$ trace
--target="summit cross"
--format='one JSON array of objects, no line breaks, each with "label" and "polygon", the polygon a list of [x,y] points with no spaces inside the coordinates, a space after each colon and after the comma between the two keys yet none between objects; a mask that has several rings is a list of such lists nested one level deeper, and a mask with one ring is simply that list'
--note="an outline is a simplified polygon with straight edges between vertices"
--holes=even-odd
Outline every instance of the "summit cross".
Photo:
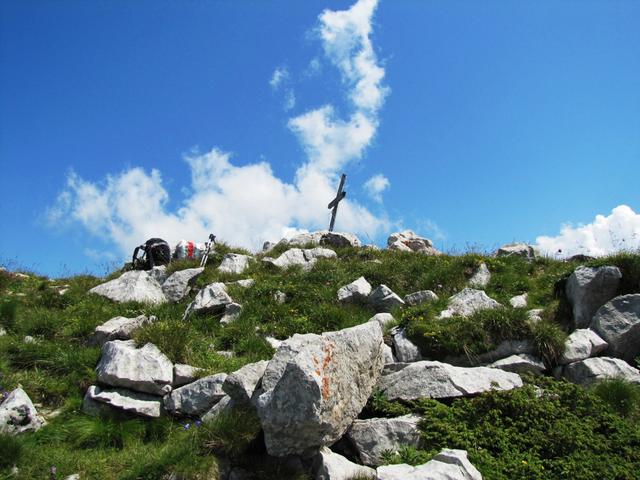
[{"label": "summit cross", "polygon": [[329,232],[332,232],[334,227],[338,206],[340,201],[346,197],[346,193],[343,189],[346,179],[346,175],[342,174],[338,189],[336,196],[328,205],[328,209],[333,209],[331,215],[331,219],[329,228]]}]

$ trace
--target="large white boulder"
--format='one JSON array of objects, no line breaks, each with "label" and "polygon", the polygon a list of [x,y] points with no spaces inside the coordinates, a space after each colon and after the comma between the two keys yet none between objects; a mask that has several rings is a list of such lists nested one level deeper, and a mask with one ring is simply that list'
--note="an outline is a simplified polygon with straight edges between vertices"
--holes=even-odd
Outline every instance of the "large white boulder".
[{"label": "large white boulder", "polygon": [[440,313],[439,318],[448,318],[454,316],[461,316],[465,317],[470,316],[479,311],[489,309],[494,309],[501,306],[498,302],[491,298],[483,291],[465,287],[462,291],[449,298],[447,309]]},{"label": "large white boulder", "polygon": [[593,357],[566,365],[562,372],[563,376],[571,382],[587,386],[601,380],[619,378],[632,383],[640,383],[640,371],[633,367],[621,359],[605,357]]},{"label": "large white boulder", "polygon": [[433,291],[429,290],[422,290],[407,295],[404,297],[404,301],[407,305],[412,306],[421,305],[421,304],[430,302],[437,301],[439,297]]},{"label": "large white boulder", "polygon": [[196,281],[204,271],[204,267],[199,268],[190,268],[177,271],[170,275],[162,285],[162,290],[166,298],[171,302],[179,302],[188,295]]},{"label": "large white boulder", "polygon": [[356,235],[350,233],[338,232],[326,232],[322,237],[319,244],[329,246],[334,248],[351,247],[360,247],[361,243],[359,239]]},{"label": "large white boulder", "polygon": [[597,333],[590,329],[577,329],[568,336],[564,346],[564,351],[558,363],[564,365],[586,359],[604,351],[608,345]]},{"label": "large white boulder", "polygon": [[374,469],[353,463],[342,456],[332,451],[326,447],[322,447],[316,456],[314,457],[312,469],[315,480],[352,480],[354,479],[363,480],[367,479],[376,480],[376,473]]},{"label": "large white boulder", "polygon": [[375,289],[370,295],[368,301],[371,306],[378,312],[389,312],[396,307],[400,307],[405,305],[404,301],[386,285],[382,284]]},{"label": "large white boulder", "polygon": [[164,397],[164,406],[170,412],[177,414],[198,416],[203,414],[210,410],[212,406],[222,399],[226,395],[222,387],[227,377],[227,373],[219,373],[214,375],[206,376],[186,385],[176,389]]},{"label": "large white boulder", "polygon": [[442,254],[433,245],[431,240],[417,236],[412,230],[406,230],[405,231],[393,233],[388,237],[387,244],[388,249],[410,252],[415,252],[430,255],[437,255]]},{"label": "large white boulder", "polygon": [[469,461],[465,450],[444,449],[430,461],[424,464],[415,467],[405,464],[383,466],[377,468],[377,475],[378,480],[482,480],[482,475]]},{"label": "large white boulder", "polygon": [[217,282],[208,285],[198,292],[193,301],[187,309],[188,312],[199,313],[220,313],[224,311],[227,305],[233,303],[233,301],[227,292],[227,288],[224,283]]},{"label": "large white boulder", "polygon": [[380,325],[383,330],[389,325],[395,322],[395,318],[390,313],[386,312],[382,312],[375,315],[368,320],[370,322],[376,322]]},{"label": "large white boulder", "polygon": [[0,434],[16,435],[24,432],[35,431],[41,428],[45,423],[44,419],[39,415],[30,398],[22,388],[16,388],[10,392],[6,398],[0,404]]},{"label": "large white boulder", "polygon": [[372,287],[368,281],[362,276],[339,289],[337,295],[339,301],[345,303],[362,303],[366,302],[372,290]]},{"label": "large white boulder", "polygon": [[617,297],[603,305],[595,314],[591,323],[591,328],[597,332],[609,345],[607,354],[631,362],[640,354],[640,294],[630,294]]},{"label": "large white boulder", "polygon": [[185,364],[174,364],[174,376],[172,384],[172,387],[176,388],[193,382],[199,378],[204,369]]},{"label": "large white boulder", "polygon": [[384,463],[383,458],[387,452],[396,453],[400,446],[412,446],[418,448],[420,441],[420,433],[417,427],[422,417],[411,414],[393,418],[374,418],[354,421],[347,433],[347,437],[357,452],[360,460],[363,464],[375,467]]},{"label": "large white boulder", "polygon": [[341,437],[363,408],[377,383],[383,364],[383,341],[382,330],[377,322],[367,323],[339,331],[320,334],[295,335],[284,341],[268,365],[262,378],[263,393],[257,399],[257,411],[263,427],[267,452],[273,456],[308,453],[333,443]]},{"label": "large white boulder", "polygon": [[594,315],[599,308],[611,299],[615,297],[622,275],[619,269],[614,266],[590,267],[580,266],[571,274],[567,281],[565,290],[568,299],[573,308],[574,328],[587,328],[591,323]]},{"label": "large white boulder", "polygon": [[407,364],[397,363],[385,368],[376,388],[382,392],[389,400],[415,400],[423,398],[429,398],[440,399],[476,395],[485,391],[496,390],[508,390],[522,386],[522,380],[518,374],[504,371],[496,368],[480,367],[458,367],[435,361],[421,361]]},{"label": "large white boulder", "polygon": [[153,395],[137,392],[121,388],[105,388],[97,386],[90,386],[85,395],[84,399],[83,410],[90,415],[97,414],[99,411],[91,403],[96,402],[100,405],[106,405],[116,410],[152,418],[157,418],[161,416],[162,412],[162,398]]},{"label": "large white boulder", "polygon": [[544,362],[538,358],[530,354],[519,354],[510,356],[496,361],[486,366],[520,374],[530,373],[536,375],[541,375],[546,368]]},{"label": "large white boulder", "polygon": [[265,257],[262,262],[269,263],[281,269],[287,269],[296,266],[300,266],[305,271],[310,271],[315,264],[318,258],[335,258],[337,255],[333,250],[317,247],[316,248],[303,250],[298,248],[290,249],[284,252],[276,259]]},{"label": "large white boulder", "polygon": [[115,387],[122,387],[136,391],[158,395],[163,395],[171,391],[171,386],[173,379],[173,364],[155,345],[148,343],[140,348],[136,348],[135,342],[130,340],[126,341],[114,340],[105,343],[102,348],[102,355],[96,368],[98,381],[103,384]]},{"label": "large white boulder", "polygon": [[242,367],[228,376],[222,388],[237,404],[249,404],[253,399],[257,388],[260,384],[263,375],[268,364],[267,360],[257,362],[248,364]]},{"label": "large white boulder", "polygon": [[523,243],[512,243],[501,246],[496,252],[495,255],[499,257],[505,256],[507,257],[512,256],[516,256],[525,258],[530,260],[535,258],[536,254],[534,248],[530,245]]},{"label": "large white boulder", "polygon": [[161,304],[167,302],[161,286],[147,271],[129,271],[124,273],[116,279],[104,283],[90,289],[89,292],[108,298],[113,301],[120,303],[131,302],[135,302],[151,304]]},{"label": "large white boulder", "polygon": [[129,318],[120,316],[112,318],[103,324],[96,327],[94,331],[93,340],[96,344],[101,345],[108,341],[115,340],[126,340],[130,339],[133,332],[146,324],[154,323],[157,317],[153,316],[148,317],[144,315],[140,315],[134,318]]},{"label": "large white boulder", "polygon": [[243,273],[248,267],[250,261],[252,257],[248,255],[239,254],[235,253],[226,253],[223,257],[221,264],[217,270],[223,273],[238,274]]},{"label": "large white boulder", "polygon": [[405,328],[395,327],[391,331],[394,352],[398,362],[406,363],[411,362],[415,362],[421,360],[422,356],[418,347],[407,338]]},{"label": "large white boulder", "polygon": [[469,287],[481,289],[486,287],[489,283],[491,278],[491,274],[488,268],[485,263],[481,263],[471,277],[468,282]]}]

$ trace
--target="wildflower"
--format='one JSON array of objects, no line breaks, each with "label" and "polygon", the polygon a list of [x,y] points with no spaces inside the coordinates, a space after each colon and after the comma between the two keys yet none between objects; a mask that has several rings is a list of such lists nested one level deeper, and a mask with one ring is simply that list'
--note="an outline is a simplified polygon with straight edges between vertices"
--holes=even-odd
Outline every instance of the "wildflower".
[{"label": "wildflower", "polygon": [[185,430],[189,430],[190,426],[191,426],[190,423],[185,423],[187,424],[183,424],[185,425],[183,426]]},{"label": "wildflower", "polygon": [[56,466],[51,466],[50,469],[50,478],[54,480],[57,478],[57,470]]},{"label": "wildflower", "polygon": [[196,420],[195,423],[196,427],[200,427],[202,423],[200,420]]}]

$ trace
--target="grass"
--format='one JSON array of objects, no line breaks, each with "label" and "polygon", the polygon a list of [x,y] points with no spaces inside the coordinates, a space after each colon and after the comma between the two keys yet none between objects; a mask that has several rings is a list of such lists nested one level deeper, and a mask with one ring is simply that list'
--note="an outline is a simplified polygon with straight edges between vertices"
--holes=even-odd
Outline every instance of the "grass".
[{"label": "grass", "polygon": [[[213,423],[185,429],[183,423],[168,418],[152,421],[136,418],[89,418],[81,412],[82,395],[95,380],[94,368],[101,352],[89,342],[94,328],[114,316],[156,315],[157,321],[138,330],[133,339],[140,345],[152,341],[173,361],[203,368],[206,373],[231,372],[248,363],[272,357],[273,350],[264,339],[268,335],[282,340],[296,333],[318,333],[346,328],[367,321],[375,312],[366,305],[340,305],[336,298],[337,289],[363,275],[375,287],[383,283],[401,296],[420,290],[431,289],[441,297],[437,302],[393,312],[428,359],[441,359],[458,355],[475,356],[492,349],[503,340],[529,338],[547,364],[552,367],[561,351],[571,314],[562,295],[562,284],[579,263],[540,258],[530,263],[519,258],[495,258],[474,254],[432,257],[385,250],[338,248],[338,259],[320,259],[310,273],[294,268],[280,273],[255,260],[243,275],[223,274],[216,269],[226,252],[247,253],[218,243],[197,283],[198,288],[215,281],[256,280],[251,288],[229,285],[229,295],[244,307],[240,318],[227,326],[219,325],[220,315],[193,315],[185,323],[180,319],[192,296],[176,304],[150,306],[133,303],[119,304],[86,292],[104,279],[83,275],[54,281],[31,274],[25,279],[0,270],[0,324],[8,333],[0,338],[0,384],[7,391],[21,385],[43,413],[58,412],[40,431],[15,438],[0,437],[0,478],[7,476],[14,462],[20,470],[19,478],[48,478],[50,467],[56,465],[59,479],[76,472],[84,478],[152,479],[173,476],[178,479],[216,479],[229,464],[252,472],[255,478],[290,480],[308,478],[287,462],[266,457],[256,416],[239,410],[219,417]],[[546,379],[541,387],[550,392],[542,401],[530,387],[517,392],[491,394],[447,404],[432,401],[408,403],[389,402],[374,393],[362,416],[396,416],[415,411],[425,415],[424,449],[403,448],[389,462],[423,463],[441,448],[467,448],[471,459],[487,478],[596,478],[578,466],[582,461],[604,478],[626,478],[637,466],[637,417],[637,389],[614,384],[587,392]],[[469,277],[483,261],[493,274],[486,293],[507,307],[475,314],[468,318],[435,319],[448,297],[464,288]],[[588,263],[618,265],[624,275],[619,293],[640,292],[640,255],[622,254]],[[525,311],[508,307],[510,297],[528,292],[530,308],[543,308],[543,322],[531,325]],[[610,454],[614,476],[590,464]],[[183,260],[170,263],[168,273],[197,266],[197,261]],[[272,297],[277,290],[286,294],[286,301],[280,305]],[[582,451],[572,454],[562,448],[562,441]],[[276,256],[286,248],[280,245],[268,255]],[[234,352],[230,359],[216,352],[223,350]],[[27,334],[36,342],[24,343]],[[551,453],[543,453],[544,448],[556,449]],[[542,430],[552,438],[544,440]]]}]

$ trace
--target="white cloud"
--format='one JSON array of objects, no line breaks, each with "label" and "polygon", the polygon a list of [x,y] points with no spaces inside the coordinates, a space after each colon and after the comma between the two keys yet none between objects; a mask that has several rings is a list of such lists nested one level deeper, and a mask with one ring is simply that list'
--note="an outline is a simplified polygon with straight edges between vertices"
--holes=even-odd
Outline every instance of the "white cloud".
[{"label": "white cloud", "polygon": [[319,58],[313,58],[309,63],[307,67],[304,72],[304,75],[308,77],[314,77],[320,74],[322,70],[322,64]]},{"label": "white cloud", "polygon": [[[339,117],[332,105],[325,105],[290,119],[288,125],[301,143],[308,157],[298,168],[292,182],[287,182],[274,176],[270,164],[264,161],[238,166],[232,163],[230,153],[214,148],[206,153],[192,152],[184,157],[191,170],[191,188],[183,192],[183,198],[177,211],[168,209],[169,196],[159,171],[134,168],[109,176],[102,182],[89,182],[72,173],[68,176],[65,188],[47,214],[51,223],[69,222],[79,224],[91,233],[114,241],[123,254],[129,254],[134,247],[151,236],[160,236],[173,244],[181,238],[204,240],[210,232],[231,244],[257,249],[265,240],[276,240],[297,230],[326,228],[329,221],[328,201],[333,198],[340,173],[349,162],[361,158],[375,135],[378,124],[378,111],[388,90],[381,83],[385,71],[377,65],[370,39],[372,17],[377,1],[361,0],[344,12],[324,11],[320,16],[320,38],[329,61],[339,69],[348,88],[347,93],[352,109],[346,118]],[[351,198],[341,202],[336,228],[373,238],[391,225],[386,217],[378,217]],[[274,89],[280,88],[289,77],[288,69],[281,67],[274,71],[270,83]]]},{"label": "white cloud", "polygon": [[575,225],[569,223],[562,226],[559,236],[540,236],[536,239],[537,245],[541,252],[549,256],[562,257],[567,257],[577,254],[584,254],[592,256],[600,256],[622,250],[640,250],[640,214],[635,213],[629,206],[621,205],[612,210],[609,216],[597,215],[592,223]]},{"label": "white cloud", "polygon": [[288,68],[285,66],[277,67],[274,71],[269,81],[269,83],[272,89],[277,90],[280,86],[280,85],[288,80],[290,76]]},{"label": "white cloud", "polygon": [[388,178],[381,174],[377,174],[368,179],[363,186],[371,198],[378,202],[382,202],[382,192],[390,187],[390,182]]},{"label": "white cloud", "polygon": [[296,97],[294,92],[292,89],[288,89],[285,94],[284,101],[284,111],[288,111],[294,108],[296,104]]},{"label": "white cloud", "polygon": [[323,47],[326,55],[341,72],[343,80],[348,84],[351,90],[350,97],[357,108],[374,112],[381,107],[385,97],[389,91],[388,87],[381,85],[385,73],[384,69],[378,65],[377,60],[370,37],[372,29],[372,17],[377,6],[378,0],[360,0],[349,9],[344,11],[337,11],[325,10],[320,16],[320,34],[323,41]]}]

